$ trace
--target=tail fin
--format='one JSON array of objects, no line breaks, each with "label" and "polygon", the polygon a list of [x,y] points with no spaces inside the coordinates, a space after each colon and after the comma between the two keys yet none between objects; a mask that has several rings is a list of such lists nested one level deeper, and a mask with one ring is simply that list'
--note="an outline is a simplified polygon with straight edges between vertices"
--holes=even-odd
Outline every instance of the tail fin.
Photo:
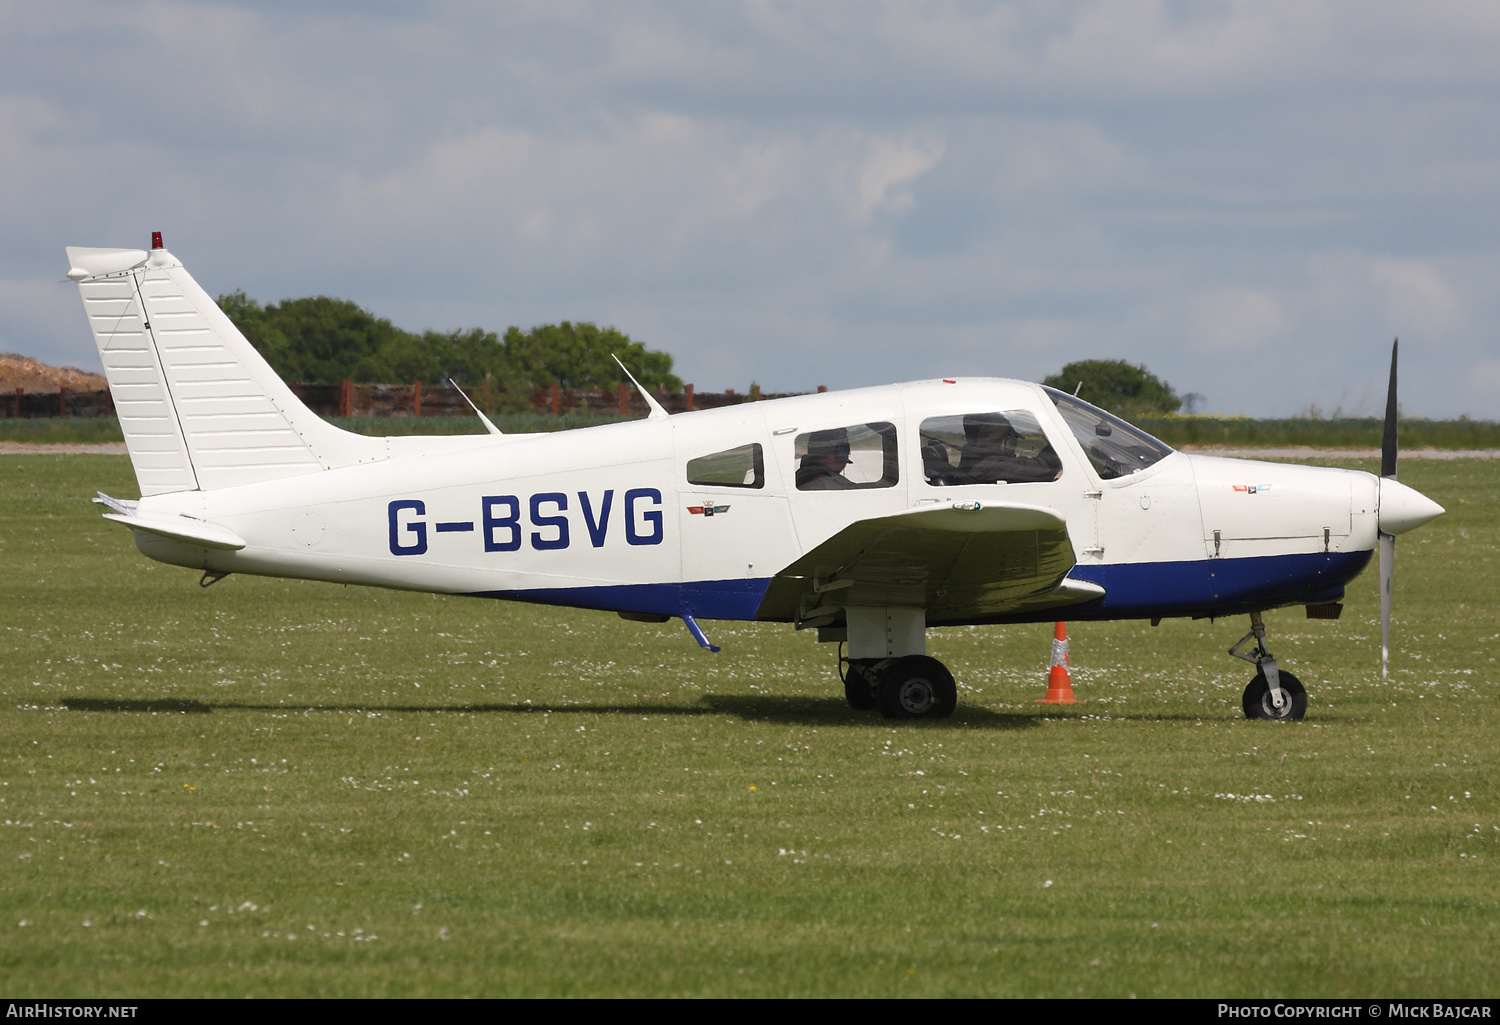
[{"label": "tail fin", "polygon": [[185,490],[208,490],[296,475],[386,458],[384,441],[344,432],[318,417],[300,401],[175,258],[158,244],[149,253],[141,250],[68,248],[69,278],[76,280],[104,367],[142,496]]}]

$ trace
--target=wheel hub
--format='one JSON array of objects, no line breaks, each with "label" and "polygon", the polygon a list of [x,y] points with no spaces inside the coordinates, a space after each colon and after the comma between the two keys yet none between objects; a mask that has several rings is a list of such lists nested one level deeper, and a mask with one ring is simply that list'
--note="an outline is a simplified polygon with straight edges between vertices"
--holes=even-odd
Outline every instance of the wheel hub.
[{"label": "wheel hub", "polygon": [[1275,706],[1271,695],[1268,691],[1261,696],[1261,706],[1267,718],[1272,719],[1285,719],[1291,717],[1292,703],[1289,697],[1283,697],[1283,702],[1280,708]]},{"label": "wheel hub", "polygon": [[898,698],[903,709],[913,715],[923,715],[933,706],[936,700],[935,690],[928,680],[921,678],[913,678],[905,681],[899,687]]},{"label": "wheel hub", "polygon": [[898,657],[880,668],[876,690],[876,703],[883,716],[892,719],[912,719],[945,718],[952,714],[956,703],[956,686],[946,668],[935,659],[922,655]]}]

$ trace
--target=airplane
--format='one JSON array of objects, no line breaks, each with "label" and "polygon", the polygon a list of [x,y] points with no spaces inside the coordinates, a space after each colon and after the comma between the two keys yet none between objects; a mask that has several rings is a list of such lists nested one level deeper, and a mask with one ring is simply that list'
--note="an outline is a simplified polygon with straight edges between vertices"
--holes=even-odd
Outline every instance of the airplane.
[{"label": "airplane", "polygon": [[1124,420],[1062,391],[1006,378],[950,378],[782,398],[669,416],[648,391],[646,419],[556,433],[505,435],[470,401],[486,432],[460,436],[367,437],[340,430],[305,407],[163,244],[158,231],[149,250],[68,248],[66,255],[105,369],[141,499],[95,498],[149,559],[202,571],[201,586],[244,573],[606,610],[643,623],[680,619],[701,646],[716,653],[702,620],[781,621],[839,646],[839,673],[849,705],[896,719],[945,718],[954,712],[958,694],[951,671],[925,651],[928,628],[978,624],[1249,615],[1250,631],[1228,652],[1256,666],[1241,703],[1248,719],[1296,720],[1307,712],[1307,690],[1267,650],[1263,611],[1301,604],[1312,618],[1338,619],[1345,587],[1379,550],[1383,673],[1387,664],[1395,537],[1434,519],[1443,507],[1396,479],[1396,346],[1392,359],[1381,474],[1181,453]]}]

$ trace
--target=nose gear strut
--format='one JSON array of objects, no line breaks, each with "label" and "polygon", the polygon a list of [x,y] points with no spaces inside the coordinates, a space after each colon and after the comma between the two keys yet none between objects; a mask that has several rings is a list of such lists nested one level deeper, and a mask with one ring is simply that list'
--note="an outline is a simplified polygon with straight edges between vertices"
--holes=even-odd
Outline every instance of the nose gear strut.
[{"label": "nose gear strut", "polygon": [[[1308,700],[1306,690],[1295,675],[1279,668],[1276,661],[1265,648],[1265,626],[1259,612],[1251,614],[1252,629],[1229,650],[1229,654],[1255,664],[1259,670],[1246,688],[1241,700],[1245,716],[1253,720],[1294,721],[1304,718]],[[1245,650],[1253,639],[1254,649]]]},{"label": "nose gear strut", "polygon": [[[1251,620],[1251,631],[1228,649],[1228,654],[1254,664],[1264,676],[1269,688],[1269,695],[1272,706],[1278,710],[1284,709],[1287,699],[1280,685],[1280,676],[1276,660],[1268,651],[1265,644],[1266,632],[1261,612],[1252,612],[1250,616]],[[1256,644],[1253,654],[1241,650],[1253,639]]]}]

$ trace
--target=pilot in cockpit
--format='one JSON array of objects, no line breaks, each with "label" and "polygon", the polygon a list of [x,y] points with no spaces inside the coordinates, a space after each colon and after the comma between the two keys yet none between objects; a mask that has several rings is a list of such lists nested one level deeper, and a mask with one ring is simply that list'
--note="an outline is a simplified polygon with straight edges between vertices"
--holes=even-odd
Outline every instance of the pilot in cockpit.
[{"label": "pilot in cockpit", "polygon": [[1018,454],[1019,435],[1008,419],[1000,413],[967,414],[963,419],[966,442],[962,452],[958,473],[965,483],[1013,483],[1054,481],[1060,476],[1061,461],[1050,444],[1046,444],[1034,457]]},{"label": "pilot in cockpit", "polygon": [[796,473],[796,486],[798,490],[837,490],[855,488],[856,484],[845,477],[842,472],[850,463],[850,447],[847,431],[844,427],[813,432],[808,439],[807,450]]}]

